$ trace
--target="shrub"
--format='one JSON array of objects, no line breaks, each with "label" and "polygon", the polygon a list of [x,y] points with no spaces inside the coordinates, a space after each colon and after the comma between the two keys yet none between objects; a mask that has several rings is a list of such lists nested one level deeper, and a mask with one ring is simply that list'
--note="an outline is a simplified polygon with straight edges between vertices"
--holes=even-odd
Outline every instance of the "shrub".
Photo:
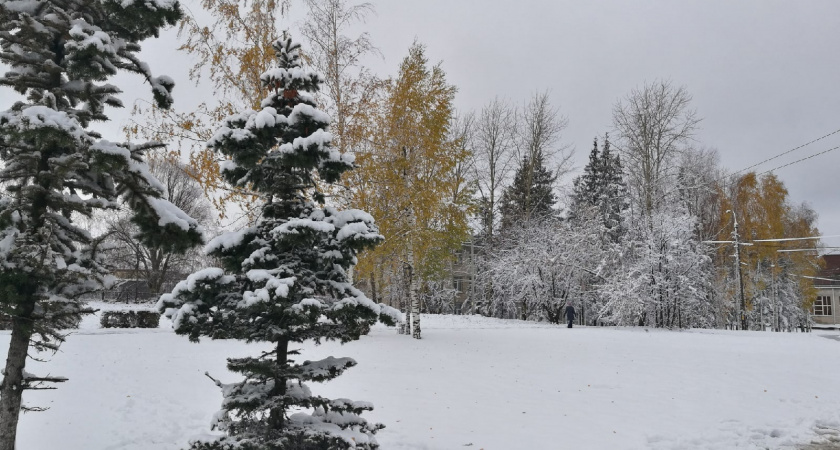
[{"label": "shrub", "polygon": [[156,312],[152,311],[144,311],[106,311],[102,313],[100,323],[103,328],[158,328],[160,315]]}]

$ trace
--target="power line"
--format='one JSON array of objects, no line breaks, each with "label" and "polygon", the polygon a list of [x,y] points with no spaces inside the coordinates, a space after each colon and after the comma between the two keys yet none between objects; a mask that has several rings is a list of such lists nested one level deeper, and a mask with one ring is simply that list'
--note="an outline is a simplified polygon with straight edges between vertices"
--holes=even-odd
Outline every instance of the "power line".
[{"label": "power line", "polygon": [[816,239],[829,238],[840,237],[840,235],[825,235],[823,236],[815,236],[805,237],[789,238],[767,239],[753,240],[750,242],[779,242],[783,241],[806,240],[811,240]]},{"label": "power line", "polygon": [[819,277],[808,276],[800,275],[800,277],[808,279],[818,280],[829,281],[839,281],[836,279],[831,279],[827,278]]},{"label": "power line", "polygon": [[[723,182],[732,176],[756,167],[765,163],[771,161],[834,135],[840,133],[840,128],[829,133],[786,151],[740,170],[693,186],[682,186],[681,189],[697,189],[712,186],[716,184],[722,184],[725,186],[732,184],[734,180]],[[796,164],[815,157],[837,150],[840,146],[836,146],[827,150],[813,154],[795,161],[791,162],[757,174],[756,177]],[[608,140],[604,140],[621,152],[628,153],[623,148]]]},{"label": "power line", "polygon": [[787,249],[777,250],[778,253],[797,252],[811,251],[830,250],[835,250],[840,249],[840,247],[814,247],[816,248],[806,249]]},{"label": "power line", "polygon": [[733,174],[737,174],[748,170],[754,168],[767,162],[771,161],[805,147],[811,144],[819,141],[835,134],[840,133],[840,129],[836,130],[806,143],[767,159],[748,167],[735,172]]},{"label": "power line", "polygon": [[840,146],[836,146],[827,150],[813,154],[809,156],[800,159],[787,164],[785,164],[758,174],[755,176],[760,176],[770,172],[790,166],[804,161],[830,152],[836,150],[840,148]]}]

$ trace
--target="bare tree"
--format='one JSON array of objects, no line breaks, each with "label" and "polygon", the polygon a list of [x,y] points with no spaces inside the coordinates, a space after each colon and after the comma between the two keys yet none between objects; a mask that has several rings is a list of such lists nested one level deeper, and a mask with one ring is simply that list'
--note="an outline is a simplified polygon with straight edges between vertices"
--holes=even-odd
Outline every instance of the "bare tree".
[{"label": "bare tree", "polygon": [[[153,293],[158,293],[175,271],[181,273],[195,269],[202,263],[203,256],[199,249],[194,249],[183,254],[178,254],[167,251],[163,248],[149,245],[137,237],[139,230],[127,215],[106,216],[104,221],[107,225],[108,240],[112,247],[108,260],[115,270],[122,270],[132,272],[134,277],[147,280],[149,289]],[[165,198],[195,219],[207,230],[212,225],[214,216],[212,208],[206,199],[201,185],[191,176],[183,165],[167,156],[152,156],[149,161],[150,172],[161,182],[165,189]]]},{"label": "bare tree", "polygon": [[333,119],[332,127],[337,149],[342,152],[352,149],[354,141],[361,137],[360,122],[364,120],[365,113],[373,97],[377,80],[361,64],[361,59],[370,54],[379,54],[378,50],[372,43],[367,32],[362,33],[355,37],[350,37],[345,34],[348,28],[357,22],[364,22],[368,15],[375,12],[374,7],[371,3],[349,4],[344,0],[304,0],[310,10],[306,20],[301,26],[301,32],[310,44],[311,51],[306,55],[310,62],[325,78],[323,86],[329,104],[324,106]]},{"label": "bare tree", "polygon": [[664,203],[668,187],[668,178],[675,175],[676,157],[692,138],[698,127],[700,121],[697,117],[696,111],[690,108],[691,97],[684,87],[674,87],[669,81],[657,80],[631,92],[623,101],[619,101],[613,108],[613,125],[621,141],[620,149],[623,157],[631,188],[643,213],[648,216]]},{"label": "bare tree", "polygon": [[[568,124],[568,119],[564,116],[560,115],[559,110],[551,105],[548,90],[534,94],[530,100],[522,108],[517,124],[516,150],[520,165],[520,170],[524,172],[526,186],[531,186],[538,167],[538,162],[543,161],[554,174],[555,181],[570,171],[572,154],[568,146],[560,143],[561,134]],[[529,199],[526,192],[526,204],[539,204],[540,199]]]},{"label": "bare tree", "polygon": [[520,158],[527,157],[531,159],[541,154],[547,162],[551,162],[557,167],[564,167],[571,157],[568,146],[560,143],[561,134],[568,125],[568,118],[560,114],[558,109],[550,105],[550,91],[536,92],[531,98],[521,109],[517,123],[517,151]]},{"label": "bare tree", "polygon": [[450,175],[453,179],[451,199],[453,205],[461,205],[467,203],[467,199],[472,197],[475,191],[475,181],[472,176],[475,171],[474,167],[475,163],[472,146],[476,125],[475,114],[471,112],[462,114],[456,114],[453,118],[449,131],[449,140],[453,146],[453,152],[458,156]]},{"label": "bare tree", "polygon": [[711,148],[703,148],[697,149],[689,148],[682,152],[678,160],[678,186],[680,200],[690,214],[698,217],[697,230],[697,239],[700,241],[716,239],[720,233],[719,226],[719,221],[722,211],[720,180],[724,180],[725,172],[720,166],[718,150]]},{"label": "bare tree", "polygon": [[516,122],[516,111],[510,104],[503,100],[496,98],[484,107],[475,122],[474,131],[471,136],[471,146],[473,153],[473,170],[476,187],[481,203],[481,223],[487,240],[491,242],[495,231],[496,216],[498,209],[498,199],[500,191],[510,174],[514,161]]}]

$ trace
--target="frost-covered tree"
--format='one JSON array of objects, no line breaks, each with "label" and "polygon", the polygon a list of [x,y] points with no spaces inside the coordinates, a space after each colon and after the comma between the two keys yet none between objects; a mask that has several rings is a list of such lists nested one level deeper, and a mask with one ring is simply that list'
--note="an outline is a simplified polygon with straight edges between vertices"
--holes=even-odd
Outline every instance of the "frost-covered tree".
[{"label": "frost-covered tree", "polygon": [[705,246],[694,238],[697,218],[678,206],[631,222],[627,235],[623,240],[620,265],[598,288],[604,303],[598,313],[600,319],[612,324],[666,327],[671,328],[696,327],[712,327],[714,323],[710,299],[711,259]]},{"label": "frost-covered tree", "polygon": [[679,157],[677,183],[679,201],[683,204],[689,213],[699,218],[697,236],[699,240],[714,240],[719,237],[720,227],[719,219],[722,214],[723,200],[722,202],[723,189],[720,181],[725,179],[725,174],[720,165],[718,152],[714,149],[706,148],[693,149],[689,148],[682,152]]},{"label": "frost-covered tree", "polygon": [[336,340],[346,342],[358,339],[378,319],[389,324],[399,320],[399,311],[374,303],[348,281],[348,269],[357,262],[357,252],[382,241],[372,217],[363,211],[318,206],[325,200],[314,178],[332,183],[353,166],[353,157],[330,148],[329,116],[315,108],[314,94],[322,81],[319,74],[301,67],[300,46],[286,36],[274,43],[278,65],[262,74],[262,82],[271,92],[258,111],[246,111],[229,117],[207,145],[226,158],[221,170],[228,182],[260,194],[264,202],[259,220],[253,227],[221,235],[209,243],[205,251],[221,260],[223,268],[206,268],[191,275],[159,300],[159,308],[172,318],[176,332],[196,341],[202,336],[270,343],[273,349],[254,357],[228,358],[228,369],[245,377],[240,383],[219,384],[224,398],[221,411],[215,416],[214,427],[226,433],[214,439],[193,442],[192,449],[377,449],[374,433],[383,426],[369,423],[359,414],[372,408],[370,403],[314,396],[306,383],[328,381],[356,364],[353,359],[331,357],[318,361],[296,361],[297,350],[289,345],[306,341]]},{"label": "frost-covered tree", "polygon": [[573,226],[569,221],[551,220],[536,220],[520,223],[503,235],[499,248],[492,254],[488,255],[478,281],[484,285],[493,283],[490,303],[482,308],[486,314],[508,318],[517,317],[523,320],[534,320],[558,323],[563,322],[563,311],[566,301],[577,301],[581,296],[585,287],[584,281],[593,276],[598,276],[600,236],[593,220],[584,226]]},{"label": "frost-covered tree", "polygon": [[177,2],[172,0],[31,0],[0,2],[0,59],[9,69],[0,79],[0,84],[12,88],[25,97],[0,114],[0,181],[4,190],[0,198],[0,319],[12,323],[11,339],[0,389],[0,450],[13,450],[23,391],[45,380],[24,371],[30,344],[37,350],[56,350],[63,338],[59,328],[85,311],[78,296],[107,287],[112,280],[104,264],[99,241],[77,223],[76,219],[102,209],[114,210],[127,203],[144,242],[171,251],[183,250],[202,241],[198,223],[163,198],[163,185],[151,175],[144,160],[144,152],[161,144],[130,145],[108,142],[89,127],[94,123],[107,121],[105,106],[120,107],[119,88],[105,82],[122,69],[145,77],[159,106],[170,106],[173,81],[167,77],[153,77],[147,64],[138,59],[139,41],[158,35],[160,28],[173,24],[182,16]]}]

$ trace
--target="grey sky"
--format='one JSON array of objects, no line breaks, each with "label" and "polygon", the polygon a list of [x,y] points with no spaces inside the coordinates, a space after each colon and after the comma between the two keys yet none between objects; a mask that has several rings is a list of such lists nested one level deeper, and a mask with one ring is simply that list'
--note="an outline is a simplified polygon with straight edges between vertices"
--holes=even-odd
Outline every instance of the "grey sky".
[{"label": "grey sky", "polygon": [[[550,90],[553,103],[570,120],[563,141],[575,147],[577,166],[584,164],[593,138],[609,131],[613,104],[646,81],[663,78],[686,87],[702,121],[696,145],[718,148],[723,167],[736,171],[840,128],[840,1],[697,0],[555,1],[375,0],[376,13],[364,27],[385,58],[368,62],[379,75],[393,75],[415,37],[427,46],[427,54],[432,62],[441,61],[451,83],[460,89],[455,103],[463,110],[478,109],[496,95],[520,104],[536,91]],[[840,234],[840,208],[835,197],[840,150],[777,171],[796,202],[808,201],[818,213],[822,234]],[[166,73],[176,79],[176,104],[190,105],[211,94],[189,86],[185,57],[174,52],[173,32],[146,46],[146,57],[156,73]],[[755,169],[761,171],[840,145],[840,133]],[[138,95],[148,98],[148,86],[120,77],[127,105]],[[297,4],[283,25],[292,28],[304,10]],[[183,2],[195,10],[196,0],[187,0]],[[840,238],[825,241],[840,246]],[[114,119],[124,119],[124,113],[113,115]],[[0,100],[12,97],[6,90]]]},{"label": "grey sky", "polygon": [[[378,16],[370,20],[368,30],[383,52],[391,74],[415,36],[427,45],[429,58],[442,61],[451,82],[459,87],[458,106],[465,109],[479,108],[496,94],[521,103],[535,90],[551,89],[553,101],[570,120],[564,138],[577,149],[578,166],[584,164],[593,138],[610,129],[612,105],[635,87],[660,77],[687,88],[702,121],[696,145],[718,148],[722,164],[733,172],[840,128],[840,60],[840,2],[722,1],[519,1],[515,2],[439,0],[410,1],[376,1]],[[840,149],[778,171],[795,201],[808,201],[819,215],[822,234],[840,234],[840,210],[836,196]],[[756,168],[760,172],[840,144],[839,134]],[[840,239],[825,241],[840,246]]]}]

